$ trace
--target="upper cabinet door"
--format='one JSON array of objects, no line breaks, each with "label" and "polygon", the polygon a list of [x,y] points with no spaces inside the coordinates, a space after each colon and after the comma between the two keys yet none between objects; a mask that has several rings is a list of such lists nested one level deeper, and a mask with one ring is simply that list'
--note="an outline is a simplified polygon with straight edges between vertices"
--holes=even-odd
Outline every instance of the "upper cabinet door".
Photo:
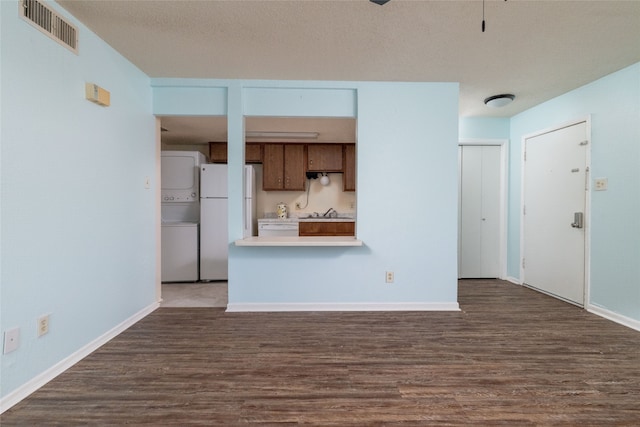
[{"label": "upper cabinet door", "polygon": [[282,190],[284,187],[284,148],[283,144],[265,144],[263,150],[263,190],[267,191],[272,190]]},{"label": "upper cabinet door", "polygon": [[[211,163],[227,163],[227,154],[228,146],[227,142],[210,142],[209,145],[210,159]],[[262,163],[262,146],[258,143],[246,143],[245,150],[245,163]]]},{"label": "upper cabinet door", "polygon": [[245,152],[245,163],[262,163],[262,145],[257,143],[246,143]]},{"label": "upper cabinet door", "polygon": [[344,163],[343,186],[343,191],[356,191],[356,159],[355,144],[345,144],[344,147]]},{"label": "upper cabinet door", "polygon": [[307,144],[308,154],[307,170],[315,172],[343,172],[343,159],[342,144]]},{"label": "upper cabinet door", "polygon": [[269,191],[286,190],[305,191],[305,172],[304,168],[305,160],[305,146],[302,144],[270,144],[264,144],[263,151],[263,191]]},{"label": "upper cabinet door", "polygon": [[301,144],[284,144],[284,178],[285,176],[284,187],[285,190],[292,190],[305,191],[305,182],[306,176],[304,168],[304,163],[305,146]]},{"label": "upper cabinet door", "polygon": [[210,162],[213,163],[227,163],[227,142],[210,142],[209,144]]}]

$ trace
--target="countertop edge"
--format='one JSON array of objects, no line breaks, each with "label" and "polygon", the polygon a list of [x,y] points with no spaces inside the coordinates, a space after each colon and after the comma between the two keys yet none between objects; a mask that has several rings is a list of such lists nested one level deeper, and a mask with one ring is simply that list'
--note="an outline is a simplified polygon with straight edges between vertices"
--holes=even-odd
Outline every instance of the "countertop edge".
[{"label": "countertop edge", "polygon": [[272,218],[262,218],[258,219],[258,224],[285,224],[289,223],[312,222],[356,222],[355,218],[347,218],[343,217],[339,218],[321,217],[303,218],[296,218],[292,217],[284,219]]},{"label": "countertop edge", "polygon": [[353,237],[334,236],[310,237],[287,236],[265,237],[255,237],[255,236],[237,240],[233,243],[237,246],[248,247],[354,247],[363,246],[363,242]]}]

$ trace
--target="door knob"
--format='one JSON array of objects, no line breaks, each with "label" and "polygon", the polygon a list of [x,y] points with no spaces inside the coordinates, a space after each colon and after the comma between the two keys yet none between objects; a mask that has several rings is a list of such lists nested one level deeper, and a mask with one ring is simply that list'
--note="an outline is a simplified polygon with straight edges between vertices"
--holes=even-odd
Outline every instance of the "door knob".
[{"label": "door knob", "polygon": [[574,215],[574,221],[575,222],[571,223],[571,227],[576,228],[583,228],[583,213],[581,212],[575,212]]}]

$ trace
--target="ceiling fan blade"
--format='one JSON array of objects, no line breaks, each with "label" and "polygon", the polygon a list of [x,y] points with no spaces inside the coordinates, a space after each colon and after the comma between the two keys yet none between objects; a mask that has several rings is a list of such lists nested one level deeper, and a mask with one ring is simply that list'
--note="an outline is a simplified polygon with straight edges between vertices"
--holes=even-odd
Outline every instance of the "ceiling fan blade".
[{"label": "ceiling fan blade", "polygon": [[370,1],[379,5],[383,5],[387,3],[387,2],[391,0],[370,0]]}]

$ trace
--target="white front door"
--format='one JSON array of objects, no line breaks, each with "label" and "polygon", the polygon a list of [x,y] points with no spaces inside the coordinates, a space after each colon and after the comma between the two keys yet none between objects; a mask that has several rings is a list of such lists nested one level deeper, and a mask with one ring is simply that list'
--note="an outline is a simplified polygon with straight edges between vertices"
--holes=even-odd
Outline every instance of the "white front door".
[{"label": "white front door", "polygon": [[581,122],[576,124],[525,139],[524,176],[523,236],[524,252],[522,269],[524,284],[583,307],[585,296],[585,242],[587,171],[587,149],[588,139],[586,122]]},{"label": "white front door", "polygon": [[460,201],[459,252],[458,277],[463,278],[493,278],[500,277],[500,228],[501,146],[493,145],[461,145],[460,150]]}]

